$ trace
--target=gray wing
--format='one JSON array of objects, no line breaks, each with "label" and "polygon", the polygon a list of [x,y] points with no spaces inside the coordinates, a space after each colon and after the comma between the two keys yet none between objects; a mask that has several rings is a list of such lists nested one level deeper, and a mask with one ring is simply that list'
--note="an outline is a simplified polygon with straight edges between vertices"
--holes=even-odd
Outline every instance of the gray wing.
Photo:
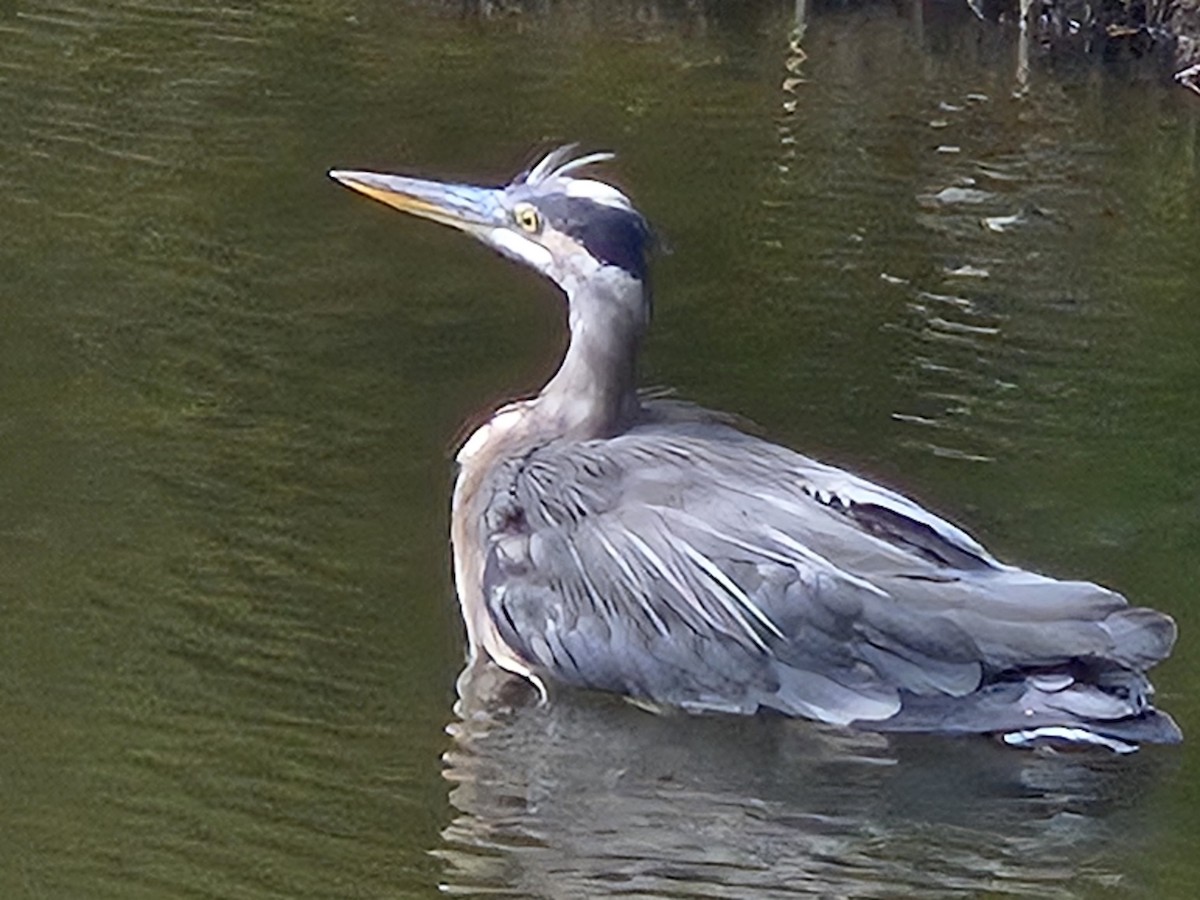
[{"label": "gray wing", "polygon": [[[536,669],[553,679],[695,709],[749,712],[766,708],[836,723],[871,722],[918,730],[949,721],[958,730],[997,730],[1074,720],[1079,714],[1114,720],[1143,711],[1149,689],[1140,673],[1170,652],[1174,623],[1155,612],[1129,608],[1121,596],[1086,582],[1062,582],[1000,564],[966,534],[900,495],[732,429],[682,424],[644,427],[607,441],[547,444],[501,466],[489,479],[488,513],[480,524],[485,552],[484,599],[503,639]],[[1119,691],[1095,686],[1121,673]]]}]

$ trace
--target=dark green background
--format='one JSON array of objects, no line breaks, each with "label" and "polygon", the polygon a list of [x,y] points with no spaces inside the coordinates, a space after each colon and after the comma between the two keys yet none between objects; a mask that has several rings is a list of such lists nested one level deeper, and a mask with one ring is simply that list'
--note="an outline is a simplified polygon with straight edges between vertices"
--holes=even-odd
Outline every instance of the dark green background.
[{"label": "dark green background", "polygon": [[[0,896],[36,898],[429,897],[488,888],[516,896],[1194,896],[1200,881],[1200,772],[1193,747],[1200,738],[1200,457],[1200,106],[1141,66],[1052,63],[1038,56],[1020,77],[1017,31],[976,21],[958,5],[817,4],[802,35],[790,3],[210,3],[8,3],[0,5]],[[1121,759],[1045,759],[976,741],[852,739],[802,723],[656,718],[602,699],[578,697],[458,720],[452,710],[462,647],[446,542],[452,452],[463,422],[546,378],[562,345],[561,305],[550,287],[457,235],[365,202],[324,178],[333,165],[497,182],[563,139],[620,151],[611,176],[632,193],[664,237],[645,380],[753,419],[777,439],[898,486],[973,530],[1003,557],[1060,575],[1096,578],[1178,618],[1183,637],[1155,681],[1192,743]],[[1020,214],[1016,227],[991,232],[981,219]]]}]

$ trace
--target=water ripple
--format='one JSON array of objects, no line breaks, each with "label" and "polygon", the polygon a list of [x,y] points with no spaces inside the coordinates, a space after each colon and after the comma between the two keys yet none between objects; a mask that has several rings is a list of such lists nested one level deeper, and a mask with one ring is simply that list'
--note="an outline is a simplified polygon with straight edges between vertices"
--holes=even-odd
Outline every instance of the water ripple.
[{"label": "water ripple", "polygon": [[589,896],[769,897],[969,897],[980,893],[1066,897],[1114,877],[1096,853],[1110,837],[1127,803],[1130,773],[1103,760],[1049,758],[1012,754],[985,741],[892,740],[800,722],[652,716],[615,701],[569,693],[546,706],[514,699],[513,688],[492,672],[465,678],[460,720],[450,728],[456,745],[444,758],[457,814],[434,853],[448,865],[442,889],[448,893],[530,897]]}]

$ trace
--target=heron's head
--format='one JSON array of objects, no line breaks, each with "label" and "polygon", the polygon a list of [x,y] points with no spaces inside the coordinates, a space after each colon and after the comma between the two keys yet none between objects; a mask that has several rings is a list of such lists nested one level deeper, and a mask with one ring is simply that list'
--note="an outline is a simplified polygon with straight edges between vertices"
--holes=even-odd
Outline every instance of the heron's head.
[{"label": "heron's head", "polygon": [[647,256],[652,241],[650,227],[621,191],[607,183],[581,176],[581,170],[614,157],[609,152],[574,156],[575,144],[550,152],[504,187],[484,187],[446,183],[364,171],[332,170],[329,175],[346,186],[397,209],[465,231],[504,255],[526,264],[555,281],[571,296],[583,284],[631,279],[641,285],[646,279]]}]

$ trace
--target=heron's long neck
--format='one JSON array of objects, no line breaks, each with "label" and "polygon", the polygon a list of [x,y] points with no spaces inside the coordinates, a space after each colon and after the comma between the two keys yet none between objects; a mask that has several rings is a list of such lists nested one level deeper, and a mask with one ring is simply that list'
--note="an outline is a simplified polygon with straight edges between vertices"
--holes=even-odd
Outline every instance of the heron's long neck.
[{"label": "heron's long neck", "polygon": [[612,436],[627,428],[639,409],[636,377],[637,357],[648,317],[648,301],[643,283],[631,278],[620,278],[600,284],[585,281],[577,290],[568,291],[570,342],[560,368],[536,399],[537,410],[560,436],[580,439]]}]

